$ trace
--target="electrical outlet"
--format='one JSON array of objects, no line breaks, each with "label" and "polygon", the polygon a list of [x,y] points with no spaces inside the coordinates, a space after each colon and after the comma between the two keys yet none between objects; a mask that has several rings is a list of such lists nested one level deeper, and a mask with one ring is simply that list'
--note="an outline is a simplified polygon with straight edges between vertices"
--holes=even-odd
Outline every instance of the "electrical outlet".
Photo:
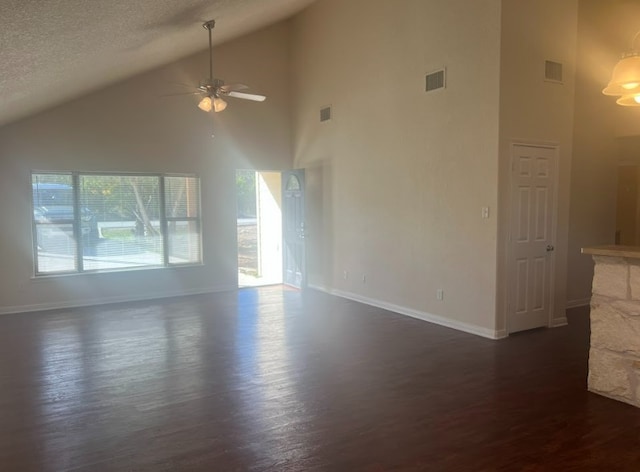
[{"label": "electrical outlet", "polygon": [[436,299],[442,301],[444,298],[444,293],[443,289],[437,289],[436,294]]},{"label": "electrical outlet", "polygon": [[362,282],[363,284],[366,283],[366,276],[364,273],[362,276]]},{"label": "electrical outlet", "polygon": [[348,272],[349,271],[345,270],[343,272],[343,278],[344,280],[348,280]]},{"label": "electrical outlet", "polygon": [[487,205],[486,207],[482,207],[482,218],[484,219],[488,219],[490,214],[490,209]]}]

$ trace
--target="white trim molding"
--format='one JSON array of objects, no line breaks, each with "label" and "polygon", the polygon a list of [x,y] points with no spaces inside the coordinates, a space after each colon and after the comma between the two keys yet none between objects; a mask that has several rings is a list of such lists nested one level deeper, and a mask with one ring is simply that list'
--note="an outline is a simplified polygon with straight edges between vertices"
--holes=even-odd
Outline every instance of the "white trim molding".
[{"label": "white trim molding", "polygon": [[322,286],[309,284],[308,288],[324,292],[329,294],[386,310],[399,314],[471,334],[494,340],[496,340],[508,337],[507,330],[492,330],[475,325],[454,320],[437,315],[370,298],[353,293],[335,289],[329,289]]},{"label": "white trim molding", "polygon": [[572,308],[576,308],[590,305],[591,297],[587,297],[589,298],[585,298],[573,300],[567,300],[566,304],[566,308],[568,309]]},{"label": "white trim molding", "polygon": [[566,317],[558,317],[560,318],[555,318],[551,320],[551,322],[549,326],[551,328],[555,328],[564,326],[568,325],[568,321]]}]

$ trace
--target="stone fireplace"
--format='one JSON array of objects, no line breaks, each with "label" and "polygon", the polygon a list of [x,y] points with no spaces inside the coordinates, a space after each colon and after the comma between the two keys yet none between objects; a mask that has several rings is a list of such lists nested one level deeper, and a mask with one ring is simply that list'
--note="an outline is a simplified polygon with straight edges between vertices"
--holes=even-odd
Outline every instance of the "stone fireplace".
[{"label": "stone fireplace", "polygon": [[590,314],[591,335],[589,362],[588,389],[593,392],[640,407],[640,248],[620,246],[604,246],[583,249],[583,253],[592,255],[595,263]]}]

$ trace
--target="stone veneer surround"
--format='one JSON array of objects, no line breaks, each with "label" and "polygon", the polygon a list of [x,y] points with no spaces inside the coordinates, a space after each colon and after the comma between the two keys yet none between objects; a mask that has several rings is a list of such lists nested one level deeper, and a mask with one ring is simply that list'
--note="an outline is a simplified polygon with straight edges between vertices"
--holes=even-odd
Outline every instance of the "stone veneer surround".
[{"label": "stone veneer surround", "polygon": [[640,248],[607,246],[603,247],[582,249],[584,253],[592,254],[595,264],[592,293],[590,321],[591,325],[591,337],[589,359],[588,389],[593,392],[640,407]]}]

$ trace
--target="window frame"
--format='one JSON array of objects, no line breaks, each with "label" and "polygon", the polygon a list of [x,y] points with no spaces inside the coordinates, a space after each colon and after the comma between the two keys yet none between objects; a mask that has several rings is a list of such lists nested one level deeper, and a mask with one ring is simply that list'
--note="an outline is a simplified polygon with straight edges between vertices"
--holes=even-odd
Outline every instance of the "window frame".
[{"label": "window frame", "polygon": [[[195,174],[163,174],[160,180],[159,190],[162,196],[160,203],[160,210],[162,217],[160,221],[163,233],[163,244],[164,260],[167,267],[176,267],[196,265],[201,265],[203,260],[202,249],[202,217],[201,194],[201,179]],[[171,178],[174,177],[195,178],[197,181],[197,204],[198,216],[194,217],[185,216],[183,217],[171,217],[167,216],[165,177]],[[200,257],[198,262],[170,263],[170,253],[169,222],[179,222],[184,221],[188,222],[192,221],[196,222]]]},{"label": "window frame", "polygon": [[[31,170],[29,174],[30,178],[30,202],[32,229],[32,246],[34,277],[38,278],[47,277],[116,272],[139,270],[152,270],[203,265],[203,253],[201,179],[199,175],[194,173],[147,173],[125,172],[112,172],[50,171]],[[154,177],[158,179],[158,216],[162,242],[162,248],[161,263],[145,266],[136,266],[120,268],[90,269],[84,269],[84,251],[85,241],[81,234],[82,228],[82,223],[80,178],[86,176],[123,177]],[[39,268],[38,239],[38,225],[56,225],[56,223],[38,223],[35,218],[36,206],[33,194],[33,175],[47,175],[70,176],[73,195],[73,239],[75,243],[74,262],[74,269],[42,272]],[[167,217],[166,210],[165,178],[177,177],[197,179],[197,216],[185,217]],[[196,225],[199,259],[192,262],[171,262],[169,251],[169,221],[195,221]]]}]

